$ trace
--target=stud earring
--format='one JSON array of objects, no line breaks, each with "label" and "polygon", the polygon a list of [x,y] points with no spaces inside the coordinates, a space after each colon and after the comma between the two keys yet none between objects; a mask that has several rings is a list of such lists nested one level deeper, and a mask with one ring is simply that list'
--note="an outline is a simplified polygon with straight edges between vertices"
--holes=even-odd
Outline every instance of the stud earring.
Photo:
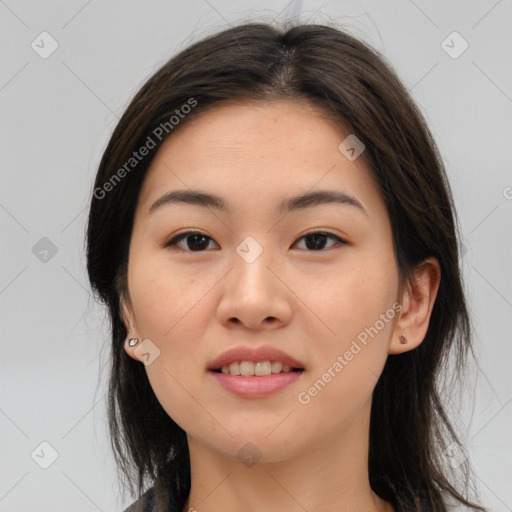
[{"label": "stud earring", "polygon": [[402,335],[399,336],[400,342],[401,344],[405,344],[409,342],[408,341],[406,337]]},{"label": "stud earring", "polygon": [[130,347],[131,347],[135,346],[138,342],[139,341],[138,338],[131,338],[128,343]]}]

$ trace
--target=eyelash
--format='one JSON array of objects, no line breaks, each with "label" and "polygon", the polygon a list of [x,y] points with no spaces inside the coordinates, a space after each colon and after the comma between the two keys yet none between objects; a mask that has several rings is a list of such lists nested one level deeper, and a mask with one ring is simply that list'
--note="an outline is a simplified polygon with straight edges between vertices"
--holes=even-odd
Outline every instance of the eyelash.
[{"label": "eyelash", "polygon": [[[172,238],[166,243],[164,247],[176,246],[177,243],[189,235],[200,235],[210,240],[214,240],[212,238],[200,232],[194,231],[188,231],[180,234]],[[297,240],[301,240],[309,236],[316,235],[324,235],[338,242],[338,245],[347,245],[347,242],[338,236],[332,233],[324,231],[312,231],[314,232],[307,233]],[[316,250],[312,250],[304,249],[310,252],[324,252],[325,249]],[[201,252],[206,252],[204,251],[193,251],[186,249],[181,249],[187,252],[192,252],[190,253]]]}]

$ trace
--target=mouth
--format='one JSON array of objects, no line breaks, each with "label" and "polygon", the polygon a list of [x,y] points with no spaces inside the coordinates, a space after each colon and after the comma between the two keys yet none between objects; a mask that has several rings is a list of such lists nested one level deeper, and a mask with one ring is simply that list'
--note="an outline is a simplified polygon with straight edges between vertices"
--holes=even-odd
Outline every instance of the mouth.
[{"label": "mouth", "polygon": [[300,359],[296,359],[282,350],[270,345],[255,347],[257,346],[244,346],[240,346],[229,349],[211,361],[207,368],[211,372],[217,374],[224,374],[233,376],[256,377],[267,377],[273,374],[300,373],[306,371],[306,366]]},{"label": "mouth", "polygon": [[262,399],[270,396],[297,382],[305,371],[302,367],[293,367],[285,365],[278,361],[261,361],[255,362],[247,361],[235,362],[229,364],[225,364],[220,368],[211,368],[207,371],[217,383],[230,393],[240,398],[249,399]]}]

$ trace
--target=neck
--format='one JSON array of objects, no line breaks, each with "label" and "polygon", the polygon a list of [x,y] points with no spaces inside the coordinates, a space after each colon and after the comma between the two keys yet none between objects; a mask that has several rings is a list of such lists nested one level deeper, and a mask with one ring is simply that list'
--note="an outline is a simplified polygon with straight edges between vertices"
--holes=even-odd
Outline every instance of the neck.
[{"label": "neck", "polygon": [[[228,457],[188,436],[191,466],[191,490],[182,512],[232,512],[242,510],[249,512],[261,511],[272,512],[291,510],[314,512],[394,512],[391,504],[378,497],[370,488],[368,472],[368,439],[370,403],[334,439],[321,439],[316,443],[308,443],[306,447],[297,447],[294,457],[272,462],[259,462],[249,467],[236,458]],[[261,444],[261,451],[264,459],[265,447]],[[292,444],[293,440],[283,441]]]}]

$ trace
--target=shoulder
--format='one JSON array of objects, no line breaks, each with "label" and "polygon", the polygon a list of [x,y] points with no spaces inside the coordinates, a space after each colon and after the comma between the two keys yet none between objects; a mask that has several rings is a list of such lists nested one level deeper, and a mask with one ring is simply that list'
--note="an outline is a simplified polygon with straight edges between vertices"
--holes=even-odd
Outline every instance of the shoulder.
[{"label": "shoulder", "polygon": [[123,512],[152,512],[153,508],[154,500],[154,489],[155,488],[151,487],[134,502],[126,508]]}]

